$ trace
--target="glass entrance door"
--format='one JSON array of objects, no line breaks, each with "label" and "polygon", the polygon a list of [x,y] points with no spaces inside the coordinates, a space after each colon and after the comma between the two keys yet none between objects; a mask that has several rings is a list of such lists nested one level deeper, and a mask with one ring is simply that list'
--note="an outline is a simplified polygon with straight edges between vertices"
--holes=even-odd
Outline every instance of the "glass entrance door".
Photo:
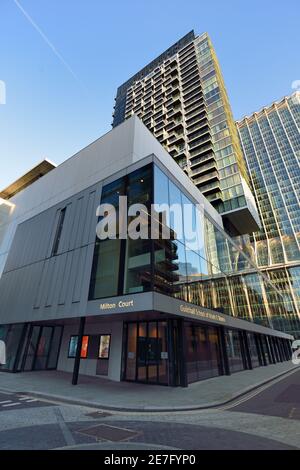
[{"label": "glass entrance door", "polygon": [[24,371],[41,370],[49,370],[56,369],[62,334],[63,326],[44,326],[36,325],[31,327],[28,337],[27,343],[22,362],[22,368]]},{"label": "glass entrance door", "polygon": [[126,343],[125,372],[124,374],[125,380],[136,381],[145,383],[160,384],[168,385],[168,360],[167,327],[167,322],[163,321],[152,321],[150,322],[131,322],[126,324]]}]

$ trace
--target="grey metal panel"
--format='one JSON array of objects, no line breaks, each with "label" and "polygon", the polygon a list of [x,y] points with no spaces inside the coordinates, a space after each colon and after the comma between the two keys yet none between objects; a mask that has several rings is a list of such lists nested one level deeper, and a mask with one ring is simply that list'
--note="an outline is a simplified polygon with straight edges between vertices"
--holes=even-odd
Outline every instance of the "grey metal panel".
[{"label": "grey metal panel", "polygon": [[73,215],[73,219],[72,230],[70,234],[70,249],[75,249],[78,230],[81,214],[81,207],[83,198],[82,194],[78,199],[77,197],[75,203],[74,201],[75,210],[75,214]]},{"label": "grey metal panel", "polygon": [[66,211],[65,216],[64,223],[63,223],[61,235],[57,253],[59,254],[68,250],[69,241],[71,225],[72,223],[72,204],[73,203],[69,202],[65,204]]},{"label": "grey metal panel", "polygon": [[94,191],[89,192],[88,196],[87,209],[87,213],[85,226],[83,227],[82,236],[82,240],[81,238],[82,245],[87,245],[89,242],[89,233],[95,221],[95,228],[97,223],[96,214],[96,210],[94,210],[96,195],[96,190],[92,190]]},{"label": "grey metal panel", "polygon": [[83,247],[79,250],[78,257],[76,275],[76,277],[74,285],[72,298],[72,302],[80,302],[81,296],[82,294],[83,276],[85,270],[84,269],[86,262],[87,256],[87,247]]},{"label": "grey metal panel", "polygon": [[95,195],[93,204],[93,208],[89,225],[89,228],[88,243],[95,243],[96,237],[96,230],[97,220],[96,211],[98,206],[99,206],[101,199],[102,189],[103,185],[98,185]]},{"label": "grey metal panel", "polygon": [[61,305],[65,304],[66,300],[66,298],[67,288],[70,281],[71,265],[72,264],[73,252],[68,252],[66,258],[64,273],[63,275],[61,287],[59,297],[58,304]]},{"label": "grey metal panel", "polygon": [[91,244],[86,247],[85,258],[85,263],[82,271],[81,291],[81,295],[80,306],[81,310],[86,311],[86,308],[88,299],[90,282],[91,274],[91,268],[93,260],[94,250],[94,244]]},{"label": "grey metal panel", "polygon": [[48,288],[49,278],[49,272],[51,268],[51,263],[50,259],[47,259],[44,264],[42,276],[42,280],[39,286],[39,305],[41,308],[45,307]]},{"label": "grey metal panel", "polygon": [[63,254],[57,256],[56,259],[56,270],[55,277],[56,279],[54,287],[53,297],[52,304],[53,306],[57,306],[59,303],[59,298],[63,282],[65,269],[66,267],[67,253],[63,253]]},{"label": "grey metal panel", "polygon": [[58,208],[56,207],[52,209],[54,209],[54,213],[51,222],[50,228],[49,230],[50,234],[49,238],[49,242],[46,253],[46,257],[50,257],[52,253],[53,247],[57,229],[60,213],[61,207]]},{"label": "grey metal panel", "polygon": [[68,306],[72,303],[72,299],[74,287],[78,273],[78,268],[80,253],[81,249],[70,252],[71,258],[71,266],[67,284],[66,294],[65,301],[66,306]]},{"label": "grey metal panel", "polygon": [[54,257],[49,260],[49,267],[47,273],[46,283],[45,290],[45,298],[46,298],[45,302],[45,306],[48,307],[52,305],[52,299],[51,295],[53,290],[53,286],[55,282],[55,276],[54,278],[55,271],[56,257]]},{"label": "grey metal panel", "polygon": [[80,216],[78,224],[75,242],[75,248],[81,247],[82,246],[83,234],[87,219],[88,201],[88,194],[87,191],[82,199],[81,198],[79,210],[80,212]]}]

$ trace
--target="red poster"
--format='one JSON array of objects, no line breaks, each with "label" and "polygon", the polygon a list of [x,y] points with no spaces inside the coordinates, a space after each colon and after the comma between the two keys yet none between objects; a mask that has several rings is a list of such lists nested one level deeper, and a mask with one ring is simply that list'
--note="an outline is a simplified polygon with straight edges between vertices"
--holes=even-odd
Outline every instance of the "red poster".
[{"label": "red poster", "polygon": [[89,336],[83,336],[82,341],[81,354],[81,358],[87,358],[88,350],[88,348]]}]

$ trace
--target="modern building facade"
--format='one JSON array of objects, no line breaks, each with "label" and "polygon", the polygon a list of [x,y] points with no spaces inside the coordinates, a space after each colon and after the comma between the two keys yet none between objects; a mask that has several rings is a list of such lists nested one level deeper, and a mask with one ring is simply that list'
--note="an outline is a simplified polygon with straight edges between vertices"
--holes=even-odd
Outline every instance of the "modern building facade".
[{"label": "modern building facade", "polygon": [[118,88],[115,103],[112,126],[116,126],[134,114],[138,116],[204,195],[222,215],[225,227],[230,234],[250,233],[260,228],[260,222],[253,196],[249,188],[249,180],[228,98],[220,68],[213,46],[207,33],[197,36],[191,31]]},{"label": "modern building facade", "polygon": [[[99,139],[10,198],[14,210],[6,216],[4,235],[0,245],[5,265],[0,280],[0,337],[7,345],[7,363],[0,368],[11,372],[51,369],[73,372],[73,383],[77,383],[78,373],[109,378],[116,381],[125,380],[184,387],[189,383],[222,374],[227,374],[290,359],[292,336],[274,329],[272,315],[284,315],[284,304],[279,291],[234,242],[224,229],[222,217],[195,186],[188,177],[137,117],[133,116]],[[115,208],[118,218],[115,237],[100,240],[95,230],[103,220],[99,210],[99,203]],[[129,225],[136,220],[131,211],[133,204],[144,204],[138,226],[150,236],[143,238],[130,237]],[[239,289],[239,297],[232,294],[240,267],[246,268],[249,277]],[[273,299],[272,313],[261,307],[267,296]],[[174,206],[180,211],[179,218],[167,214],[166,207]],[[128,218],[128,233],[124,236],[122,219],[125,213]],[[126,206],[121,206],[121,196],[126,197]],[[191,227],[196,235],[192,241],[190,236]],[[162,235],[167,228],[170,234],[167,238]]]},{"label": "modern building facade", "polygon": [[16,205],[11,200],[21,191],[22,191],[28,187],[33,183],[53,169],[57,166],[49,160],[45,159],[37,165],[0,192],[0,244],[1,248],[0,255],[0,278],[5,264],[9,249],[11,239],[13,235],[15,227],[18,222],[18,218],[14,218],[16,224],[14,225],[10,223]]},{"label": "modern building facade", "polygon": [[291,95],[243,119],[237,123],[238,131],[251,182],[251,187],[255,198],[262,224],[261,229],[248,237],[244,237],[244,248],[253,261],[261,268],[282,293],[290,312],[289,316],[278,320],[276,327],[292,333],[300,338],[300,202],[300,93],[296,92]]}]

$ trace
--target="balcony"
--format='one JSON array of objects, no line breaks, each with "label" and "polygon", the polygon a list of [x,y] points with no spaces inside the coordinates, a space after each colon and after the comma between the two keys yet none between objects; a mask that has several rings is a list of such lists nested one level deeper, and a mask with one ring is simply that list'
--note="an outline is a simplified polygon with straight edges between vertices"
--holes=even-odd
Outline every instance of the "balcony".
[{"label": "balcony", "polygon": [[166,126],[166,130],[170,133],[173,131],[178,130],[180,128],[184,129],[183,128],[183,120],[181,119],[177,119],[170,123]]},{"label": "balcony", "polygon": [[218,180],[219,183],[219,176],[217,170],[216,170],[212,172],[196,178],[192,178],[195,185],[196,184],[197,186],[205,184],[209,181],[213,184],[213,180]]},{"label": "balcony", "polygon": [[206,164],[196,167],[195,169],[191,169],[190,174],[194,177],[198,176],[203,175],[213,170],[216,170],[216,162],[213,160]]},{"label": "balcony", "polygon": [[181,73],[184,73],[190,68],[197,64],[197,60],[196,55],[191,55],[193,56],[189,59],[182,61],[181,60],[180,67]]},{"label": "balcony", "polygon": [[211,193],[219,192],[220,190],[219,182],[217,179],[215,182],[207,184],[203,186],[202,185],[197,183],[196,180],[193,180],[194,183],[204,195],[213,194]]},{"label": "balcony", "polygon": [[168,119],[177,117],[181,117],[181,122],[182,120],[182,110],[181,106],[179,106],[175,108],[173,107],[169,110],[167,110],[167,117]]},{"label": "balcony", "polygon": [[182,50],[179,53],[179,58],[180,64],[184,63],[192,57],[195,56],[195,49],[193,44],[188,48],[190,49]]},{"label": "balcony", "polygon": [[200,101],[202,105],[202,97],[203,99],[202,91],[200,91],[196,93],[191,97],[187,99],[185,97],[184,104],[186,110],[190,107],[192,107],[192,105],[199,106]]},{"label": "balcony", "polygon": [[169,145],[172,144],[177,144],[181,142],[184,142],[184,134],[182,133],[174,133],[171,137],[169,133],[168,143]]},{"label": "balcony", "polygon": [[190,150],[190,159],[192,159],[201,156],[199,155],[204,156],[205,154],[209,154],[213,152],[213,145],[210,141],[210,143],[194,150]]},{"label": "balcony", "polygon": [[188,137],[190,148],[192,148],[192,146],[197,140],[200,142],[204,142],[208,139],[207,138],[211,139],[211,137],[210,130],[208,126],[203,126],[203,127],[190,133]]},{"label": "balcony", "polygon": [[197,89],[198,90],[200,89],[201,91],[201,85],[200,80],[197,79],[191,83],[188,87],[184,87],[182,94],[183,94],[183,97],[185,97],[191,92],[192,92]]},{"label": "balcony", "polygon": [[190,168],[195,168],[200,165],[203,165],[203,163],[211,161],[215,162],[215,157],[213,152],[212,152],[210,153],[209,153],[205,156],[195,158],[191,157],[190,162]]},{"label": "balcony", "polygon": [[189,81],[191,78],[196,77],[198,78],[199,74],[198,68],[199,67],[195,66],[193,68],[184,74],[181,75],[181,80],[183,85],[186,85]]},{"label": "balcony", "polygon": [[195,111],[199,111],[199,109],[204,112],[205,111],[206,113],[206,106],[202,93],[200,94],[202,95],[201,98],[195,103],[185,103],[185,108],[186,112],[189,116],[188,119],[190,119],[191,115],[192,113],[192,116]]},{"label": "balcony", "polygon": [[197,149],[198,148],[200,148],[207,143],[211,143],[211,137],[209,133],[207,133],[207,135],[203,137],[194,139],[191,143],[189,140],[189,149],[193,151]]}]

